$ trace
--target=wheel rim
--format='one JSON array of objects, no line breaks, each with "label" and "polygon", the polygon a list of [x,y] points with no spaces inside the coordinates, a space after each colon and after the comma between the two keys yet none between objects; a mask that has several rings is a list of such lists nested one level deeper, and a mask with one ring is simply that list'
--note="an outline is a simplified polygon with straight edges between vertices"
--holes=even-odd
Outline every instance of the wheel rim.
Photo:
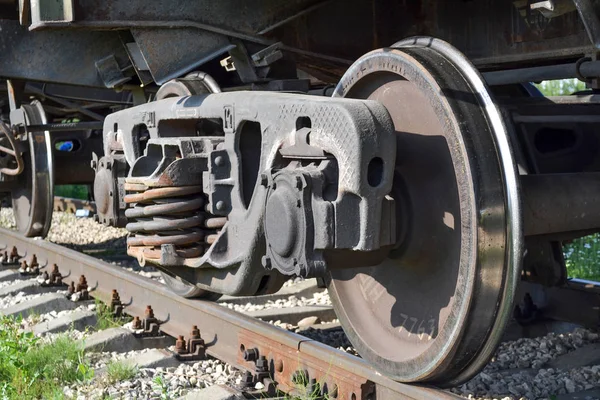
[{"label": "wheel rim", "polygon": [[[46,131],[42,132],[28,133],[29,156],[24,157],[24,170],[19,176],[20,187],[11,193],[13,211],[18,231],[27,237],[46,236],[50,228],[53,208],[53,194],[52,153],[50,133]],[[41,103],[35,101],[28,105],[22,105],[26,125],[46,124],[47,120]]]},{"label": "wheel rim", "polygon": [[400,381],[427,381],[442,385],[455,384],[472,376],[491,355],[500,338],[496,331],[502,330],[512,306],[512,298],[520,268],[520,216],[516,187],[516,175],[511,153],[500,149],[505,132],[501,121],[493,115],[495,108],[482,82],[472,82],[479,77],[476,71],[455,49],[443,42],[431,39],[414,39],[393,46],[403,48],[377,50],[362,57],[345,73],[333,96],[378,100],[385,105],[394,121],[397,132],[397,161],[393,194],[398,204],[399,236],[404,238],[388,260],[375,267],[331,271],[328,287],[336,310],[348,337],[361,355],[383,372]]}]

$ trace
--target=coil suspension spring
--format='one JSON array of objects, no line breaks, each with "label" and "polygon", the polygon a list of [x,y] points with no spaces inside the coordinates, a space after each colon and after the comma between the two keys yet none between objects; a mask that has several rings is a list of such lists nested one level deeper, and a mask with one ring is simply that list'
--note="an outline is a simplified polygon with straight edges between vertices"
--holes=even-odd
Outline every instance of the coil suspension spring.
[{"label": "coil suspension spring", "polygon": [[134,183],[125,183],[125,191],[134,192],[124,196],[124,200],[131,208],[125,209],[125,216],[132,222],[127,223],[126,228],[131,234],[127,240],[128,254],[135,257],[142,262],[150,262],[159,263],[161,258],[161,246],[166,245],[174,246],[176,254],[182,258],[192,258],[202,256],[211,244],[215,242],[219,232],[227,221],[227,217],[217,217],[205,211],[206,197],[203,192],[202,186],[187,186],[150,188],[142,184]]}]

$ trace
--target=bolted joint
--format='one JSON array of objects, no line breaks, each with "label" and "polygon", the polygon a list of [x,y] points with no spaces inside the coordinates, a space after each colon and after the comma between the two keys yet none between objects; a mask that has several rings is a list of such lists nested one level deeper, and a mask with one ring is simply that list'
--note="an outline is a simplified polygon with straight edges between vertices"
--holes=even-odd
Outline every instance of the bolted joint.
[{"label": "bolted joint", "polygon": [[244,350],[243,355],[244,360],[250,362],[255,361],[257,360],[259,356],[259,352],[258,348],[250,348],[252,349],[248,349]]},{"label": "bolted joint", "polygon": [[142,322],[139,317],[140,316],[135,316],[132,322],[132,328],[136,330],[138,330],[142,329]]},{"label": "bolted joint", "polygon": [[179,354],[187,354],[188,352],[187,345],[186,347],[186,342],[183,335],[179,335],[176,341],[175,348],[176,353]]}]

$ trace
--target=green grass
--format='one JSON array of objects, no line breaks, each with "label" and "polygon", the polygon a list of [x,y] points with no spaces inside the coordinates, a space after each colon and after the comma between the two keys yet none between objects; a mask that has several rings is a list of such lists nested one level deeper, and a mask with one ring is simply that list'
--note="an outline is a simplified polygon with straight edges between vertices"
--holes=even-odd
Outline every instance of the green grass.
[{"label": "green grass", "polygon": [[108,383],[111,384],[122,381],[129,380],[135,377],[138,371],[137,367],[135,365],[131,365],[121,361],[111,360],[107,366],[107,371],[106,369]]},{"label": "green grass", "polygon": [[59,196],[84,200],[89,200],[89,193],[88,186],[84,185],[60,185],[55,187],[54,192],[55,196]]},{"label": "green grass", "polygon": [[97,317],[96,330],[102,330],[116,327],[120,327],[131,320],[131,318],[126,316],[115,316],[108,306],[102,302],[95,298],[96,312]]},{"label": "green grass", "polygon": [[50,343],[43,343],[30,332],[21,332],[20,327],[21,320],[8,317],[0,317],[0,398],[5,399],[58,399],[63,398],[62,387],[75,382],[85,382],[93,377],[93,371],[84,359],[83,344],[66,336],[60,336]]},{"label": "green grass", "polygon": [[160,374],[153,379],[152,386],[154,393],[159,395],[160,400],[171,400],[171,397],[170,397],[168,392],[169,388],[168,383]]}]

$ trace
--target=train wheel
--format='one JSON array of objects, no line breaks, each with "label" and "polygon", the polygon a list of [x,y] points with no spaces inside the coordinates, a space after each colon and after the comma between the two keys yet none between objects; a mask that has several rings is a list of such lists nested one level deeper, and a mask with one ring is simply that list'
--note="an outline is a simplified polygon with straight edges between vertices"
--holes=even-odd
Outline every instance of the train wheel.
[{"label": "train wheel", "polygon": [[[31,237],[40,236],[45,237],[49,231],[53,209],[53,191],[52,146],[49,131],[44,132],[29,132],[27,140],[29,145],[28,151],[23,155],[24,161],[24,170],[18,177],[19,185],[18,189],[13,190],[11,194],[13,211],[17,228],[24,236]],[[31,104],[24,105],[17,111],[20,124],[29,125],[47,124],[46,116],[41,104],[34,100]],[[11,120],[15,119],[11,112]]]},{"label": "train wheel", "polygon": [[360,354],[382,372],[397,380],[409,382],[423,381],[445,386],[457,384],[470,378],[488,361],[500,339],[505,324],[512,313],[513,296],[520,273],[522,235],[516,170],[503,122],[478,72],[463,55],[445,42],[429,38],[414,38],[367,54],[351,66],[335,90],[334,96],[377,100],[386,106],[394,122],[397,135],[397,156],[393,194],[397,204],[398,246],[384,263],[373,267],[330,271],[328,286],[335,309],[350,340]]}]

